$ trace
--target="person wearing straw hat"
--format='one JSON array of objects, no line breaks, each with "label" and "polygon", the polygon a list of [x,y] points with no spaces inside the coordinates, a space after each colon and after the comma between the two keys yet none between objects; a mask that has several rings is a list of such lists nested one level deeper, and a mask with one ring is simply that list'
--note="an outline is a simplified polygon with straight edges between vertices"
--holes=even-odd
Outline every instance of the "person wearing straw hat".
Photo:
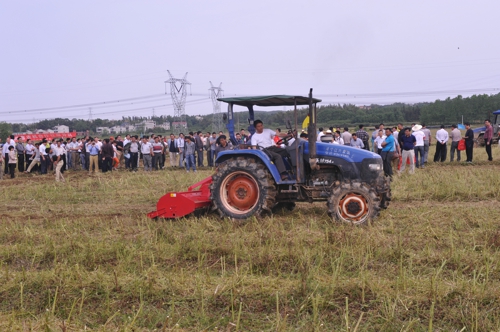
[{"label": "person wearing straw hat", "polygon": [[323,136],[322,134],[321,141],[321,142],[326,143],[333,143],[334,139],[332,132],[329,128]]},{"label": "person wearing straw hat", "polygon": [[[416,161],[416,167],[419,168],[424,168],[424,141],[425,135],[422,130],[422,126],[417,124],[412,127],[412,134],[416,139],[416,143],[414,148]],[[419,160],[419,154],[420,156],[420,163]]]}]

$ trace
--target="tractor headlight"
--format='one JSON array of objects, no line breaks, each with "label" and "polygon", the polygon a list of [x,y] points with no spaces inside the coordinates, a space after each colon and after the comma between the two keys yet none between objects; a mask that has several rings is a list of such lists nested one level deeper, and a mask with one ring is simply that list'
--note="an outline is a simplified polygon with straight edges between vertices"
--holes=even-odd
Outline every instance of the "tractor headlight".
[{"label": "tractor headlight", "polygon": [[380,171],[382,168],[383,167],[379,164],[369,164],[368,166],[370,170],[375,171]]}]

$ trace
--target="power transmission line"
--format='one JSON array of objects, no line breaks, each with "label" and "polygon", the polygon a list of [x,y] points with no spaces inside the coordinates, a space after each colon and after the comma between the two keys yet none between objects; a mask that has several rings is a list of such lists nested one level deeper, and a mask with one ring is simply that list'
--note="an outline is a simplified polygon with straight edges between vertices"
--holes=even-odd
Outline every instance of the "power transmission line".
[{"label": "power transmission line", "polygon": [[113,103],[118,103],[128,101],[144,99],[158,97],[164,94],[155,94],[151,95],[135,97],[122,99],[107,101],[89,103],[72,105],[52,107],[41,108],[35,109],[19,110],[0,112],[0,114],[8,114],[23,113],[37,111],[47,111],[51,110],[70,109],[80,107],[86,107],[99,105],[103,105]]}]

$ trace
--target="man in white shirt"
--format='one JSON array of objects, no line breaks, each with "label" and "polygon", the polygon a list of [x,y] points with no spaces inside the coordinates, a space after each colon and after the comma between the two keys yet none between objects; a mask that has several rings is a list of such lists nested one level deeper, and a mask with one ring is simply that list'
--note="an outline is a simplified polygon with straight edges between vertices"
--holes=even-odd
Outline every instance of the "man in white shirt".
[{"label": "man in white shirt", "polygon": [[[424,161],[425,163],[424,154],[424,141],[425,135],[423,131],[421,130],[422,126],[417,124],[416,125],[412,127],[412,134],[416,139],[416,143],[414,149],[415,154],[416,166],[418,168],[424,168]],[[419,160],[419,154],[420,156],[420,163]]]},{"label": "man in white shirt", "polygon": [[437,131],[436,136],[436,151],[434,157],[434,162],[438,162],[439,161],[444,162],[446,159],[447,149],[447,145],[446,147],[449,137],[449,136],[448,132],[444,129],[446,127],[443,125],[441,125],[441,129]]},{"label": "man in white shirt", "polygon": [[375,137],[374,142],[374,152],[380,155],[383,147],[382,144],[385,140],[387,136],[385,135],[384,134],[384,130],[380,129],[378,131],[378,135]]},{"label": "man in white shirt", "polygon": [[[73,137],[71,141],[67,146],[67,149],[69,157],[68,160],[71,160],[71,164],[72,168],[76,171],[79,158],[79,155],[78,151],[79,149],[79,145],[76,141],[76,137]],[[68,167],[70,167],[70,165],[68,162]]]},{"label": "man in white shirt", "polygon": [[451,137],[452,143],[451,141],[450,156],[450,161],[453,162],[454,160],[454,155],[456,150],[457,152],[457,161],[460,162],[461,158],[461,154],[459,149],[458,151],[458,145],[461,139],[462,139],[460,130],[458,129],[456,125],[452,125]]},{"label": "man in white shirt", "polygon": [[184,159],[184,155],[185,141],[184,134],[182,133],[180,133],[178,138],[176,139],[177,141],[177,147],[179,151],[178,153],[179,159],[179,167],[183,168],[185,166],[183,165]]},{"label": "man in white shirt", "polygon": [[33,160],[35,148],[36,147],[32,144],[31,139],[28,138],[26,141],[25,151],[26,153],[26,169],[29,167]]},{"label": "man in white shirt", "polygon": [[323,132],[323,128],[321,127],[320,126],[319,131],[317,135],[317,142],[321,142],[321,140],[322,142],[321,137],[325,135]]},{"label": "man in white shirt", "polygon": [[48,152],[52,151],[49,147],[48,149],[46,143],[48,143],[46,139],[42,139],[42,145],[41,143],[39,148],[41,161],[41,174],[47,174],[49,167],[49,166],[51,162],[50,157]]},{"label": "man in white shirt", "polygon": [[8,164],[9,156],[8,154],[10,145],[11,146],[15,146],[14,137],[14,135],[12,135],[8,137],[5,144],[4,144],[2,148],[2,152],[4,157],[4,173],[7,175],[9,172]]},{"label": "man in white shirt", "polygon": [[147,137],[148,136],[144,136],[141,145],[141,153],[143,156],[144,171],[152,171],[152,166],[153,148]]},{"label": "man in white shirt", "polygon": [[59,140],[58,140],[53,150],[53,167],[55,171],[55,178],[56,182],[61,182],[59,181],[65,182],[65,180],[62,174],[62,169],[64,165],[64,160],[63,160],[66,150],[62,144],[62,139],[61,139]]},{"label": "man in white shirt", "polygon": [[[282,156],[289,156],[286,150],[275,146],[274,137],[278,135],[275,131],[268,129],[264,129],[263,121],[259,120],[255,120],[253,123],[256,131],[251,138],[251,145],[262,149],[270,158],[276,166],[280,174],[282,180],[288,179],[287,171],[282,159]],[[288,136],[287,134],[281,133],[277,136],[282,137]]]}]

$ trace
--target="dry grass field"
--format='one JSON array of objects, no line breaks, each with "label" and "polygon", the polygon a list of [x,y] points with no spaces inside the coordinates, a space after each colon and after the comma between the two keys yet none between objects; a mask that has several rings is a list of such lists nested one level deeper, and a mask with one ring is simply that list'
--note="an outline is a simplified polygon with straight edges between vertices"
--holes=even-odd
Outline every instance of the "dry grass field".
[{"label": "dry grass field", "polygon": [[454,163],[430,164],[423,170],[396,177],[393,182],[393,202],[372,225],[358,227],[332,222],[327,215],[325,204],[299,204],[293,212],[237,223],[212,215],[175,220],[149,220],[145,214],[155,209],[156,200],[168,191],[179,191],[211,174],[208,169],[195,174],[168,170],[150,173],[116,172],[90,177],[80,172],[66,173],[67,183],[55,183],[53,176],[26,176],[0,181],[0,331],[238,331],[500,331],[500,167],[499,150],[494,148],[494,162],[488,163],[483,149],[476,149],[474,165]]}]

